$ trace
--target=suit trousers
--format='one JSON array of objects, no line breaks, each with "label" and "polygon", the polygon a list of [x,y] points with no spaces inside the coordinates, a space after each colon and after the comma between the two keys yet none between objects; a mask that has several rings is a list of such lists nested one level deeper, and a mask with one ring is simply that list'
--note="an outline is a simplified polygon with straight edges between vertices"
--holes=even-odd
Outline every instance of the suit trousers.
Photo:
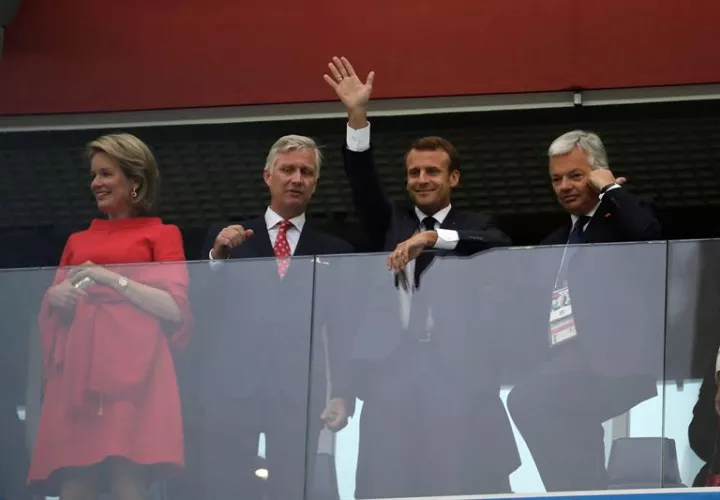
[{"label": "suit trousers", "polygon": [[[377,498],[510,493],[509,474],[517,465],[502,467],[503,446],[511,448],[513,458],[517,455],[507,414],[498,393],[470,394],[449,379],[438,360],[433,342],[420,342],[408,339],[401,344],[392,355],[362,372],[368,375],[367,386],[359,424],[360,428],[358,462],[356,477],[356,498]],[[493,443],[493,435],[509,436],[510,442]]]},{"label": "suit trousers", "polygon": [[576,338],[554,347],[549,360],[529,379],[515,386],[508,397],[508,409],[518,429],[522,435],[533,457],[547,492],[566,491],[602,490],[609,486],[605,461],[604,432],[603,423],[630,410],[634,406],[656,394],[656,382],[653,377],[637,376],[602,376],[591,371],[580,341]]},{"label": "suit trousers", "polygon": [[[306,478],[312,478],[320,431],[322,426],[319,416],[323,406],[314,405],[308,414],[306,399],[290,397],[277,387],[265,390],[260,390],[252,396],[242,400],[225,402],[208,410],[204,425],[202,448],[202,498],[218,500],[235,499],[303,500],[306,488]],[[258,458],[258,440],[261,433],[265,435],[265,463]],[[262,465],[269,471],[267,480],[258,479],[255,472]],[[307,425],[309,414],[311,418],[311,426]]]}]

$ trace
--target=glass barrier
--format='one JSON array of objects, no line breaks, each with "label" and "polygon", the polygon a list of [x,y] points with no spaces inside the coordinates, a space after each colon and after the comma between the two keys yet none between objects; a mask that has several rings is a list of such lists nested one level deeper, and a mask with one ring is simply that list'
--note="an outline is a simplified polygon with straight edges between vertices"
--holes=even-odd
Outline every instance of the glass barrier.
[{"label": "glass barrier", "polygon": [[[97,270],[40,269],[0,271],[3,330],[0,339],[0,499],[55,499],[63,488],[68,498],[140,489],[148,499],[350,499],[689,487],[716,440],[715,385],[711,375],[719,343],[720,259],[720,241],[687,242],[497,249],[468,258],[428,253],[398,276],[388,271],[385,254],[292,258],[281,280],[275,259],[114,266]],[[697,396],[704,376],[707,390]]]},{"label": "glass barrier", "polygon": [[[356,400],[344,406],[355,412],[349,424],[336,434],[335,464],[340,498],[391,498],[643,488],[662,487],[663,390],[666,244],[497,249],[469,258],[441,256],[419,261],[398,280],[387,269],[386,256],[322,257],[324,273],[318,272],[315,282],[314,342],[321,340],[316,327],[331,322],[324,314],[350,310],[347,322],[335,332],[328,330],[326,336],[344,343],[351,333],[351,363]],[[636,465],[634,451],[639,445],[644,449],[643,464]]]},{"label": "glass barrier", "polygon": [[[712,463],[720,435],[715,400],[717,392],[714,376],[720,336],[720,240],[670,242],[668,252],[667,315],[667,347],[664,413],[664,431],[670,445],[669,456],[664,459],[664,472],[667,482],[681,482],[688,486],[704,486],[708,467]],[[715,463],[714,473],[720,472],[720,463]]]},{"label": "glass barrier", "polygon": [[2,320],[0,335],[0,497],[11,499],[29,499],[26,484],[31,453],[35,443],[40,411],[42,382],[41,377],[42,358],[37,323],[39,305],[48,286],[52,283],[55,273],[55,269],[37,269],[33,270],[0,271],[0,312]]},{"label": "glass barrier", "polygon": [[[308,416],[322,412],[324,377],[322,369],[310,371],[310,362],[321,357],[323,345],[311,343],[314,259],[308,256],[291,259],[286,270],[273,259],[235,260],[219,263],[198,263],[193,266],[193,296],[196,325],[195,343],[188,356],[180,362],[181,387],[185,392],[185,420],[188,468],[170,496],[188,499],[273,498],[302,499],[304,495],[306,462],[314,457],[319,425],[310,425]],[[309,404],[310,385],[316,386]]]},{"label": "glass barrier", "polygon": [[[314,260],[309,257],[292,259],[281,281],[276,260],[147,264],[78,269],[10,271],[0,273],[4,327],[0,342],[0,497],[5,499],[80,498],[163,498],[303,498],[306,474],[308,411],[321,414],[324,402],[308,401],[311,383],[325,384],[323,370],[311,373],[310,360],[323,357],[311,349]],[[323,398],[320,388],[311,392]]]}]

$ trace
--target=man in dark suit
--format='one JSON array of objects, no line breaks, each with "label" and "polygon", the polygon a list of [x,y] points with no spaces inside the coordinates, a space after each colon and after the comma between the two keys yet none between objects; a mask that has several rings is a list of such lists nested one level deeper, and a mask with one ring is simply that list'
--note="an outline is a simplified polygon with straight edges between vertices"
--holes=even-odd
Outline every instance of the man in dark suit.
[{"label": "man in dark suit", "polygon": [[[603,422],[625,413],[639,403],[656,395],[656,380],[662,379],[666,250],[663,244],[591,246],[586,244],[653,241],[662,238],[661,228],[651,203],[632,194],[623,186],[625,179],[615,177],[609,169],[604,145],[596,134],[574,130],[556,139],[549,148],[551,182],[559,203],[570,213],[568,222],[548,237],[542,244],[559,245],[554,273],[555,280],[538,293],[539,320],[547,325],[537,339],[545,344],[547,359],[534,374],[514,387],[508,398],[508,409],[532,454],[547,491],[564,491],[606,489],[608,484],[605,462]],[[532,276],[526,276],[528,286],[534,285]]]},{"label": "man in dark suit", "polygon": [[[346,58],[334,58],[325,79],[348,109],[349,120],[343,158],[357,212],[366,225],[373,249],[391,251],[386,263],[396,274],[397,289],[386,269],[375,258],[375,267],[367,264],[362,277],[376,276],[377,287],[355,294],[366,301],[365,311],[352,347],[358,392],[363,400],[356,480],[356,498],[462,495],[510,492],[509,475],[520,464],[508,417],[499,395],[499,382],[492,370],[494,349],[489,342],[476,351],[470,347],[484,343],[472,314],[483,307],[468,307],[464,288],[456,281],[461,275],[442,270],[458,268],[433,257],[467,256],[510,242],[486,215],[461,212],[451,205],[451,193],[460,181],[460,158],[454,147],[446,140],[435,136],[417,140],[406,154],[407,190],[415,206],[402,208],[387,198],[373,164],[367,110],[374,74],[363,84]],[[449,275],[455,289],[447,290]]]},{"label": "man in dark suit", "polygon": [[[205,353],[203,395],[207,406],[204,464],[205,473],[203,498],[222,498],[253,497],[257,492],[253,487],[258,461],[258,437],[265,434],[268,494],[271,499],[300,499],[313,490],[306,478],[312,478],[319,433],[324,425],[332,431],[343,429],[353,411],[355,401],[349,378],[349,342],[345,341],[339,312],[326,299],[321,307],[313,302],[315,280],[322,278],[328,289],[335,288],[330,266],[316,266],[313,255],[350,253],[352,249],[347,243],[313,228],[306,220],[306,208],[315,189],[321,165],[321,154],[314,141],[308,137],[290,135],[281,138],[271,147],[263,174],[272,199],[264,215],[240,224],[221,224],[211,229],[204,251],[210,260],[208,288],[204,302],[212,306],[206,309],[203,340]],[[325,393],[329,377],[331,384],[330,394]],[[324,319],[313,323],[313,314]],[[255,259],[250,261],[232,262],[236,259]]]},{"label": "man in dark suit", "polygon": [[370,125],[367,119],[367,106],[371,95],[374,73],[370,73],[366,83],[362,83],[347,59],[335,58],[329,65],[333,76],[325,75],[325,79],[335,90],[348,111],[347,141],[343,149],[345,166],[356,209],[367,229],[373,250],[399,250],[394,257],[398,263],[404,259],[406,264],[425,249],[451,250],[458,255],[469,255],[496,246],[510,244],[506,235],[496,228],[490,216],[459,211],[450,205],[451,192],[460,182],[460,159],[454,147],[447,141],[438,137],[428,137],[417,140],[406,154],[407,190],[414,204],[413,208],[397,207],[385,194],[374,166],[370,138]]}]

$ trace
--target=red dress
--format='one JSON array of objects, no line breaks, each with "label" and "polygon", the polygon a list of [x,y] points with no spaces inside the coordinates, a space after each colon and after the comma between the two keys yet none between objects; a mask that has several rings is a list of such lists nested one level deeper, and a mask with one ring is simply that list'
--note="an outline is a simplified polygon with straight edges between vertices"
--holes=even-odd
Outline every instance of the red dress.
[{"label": "red dress", "polygon": [[[112,270],[132,280],[167,291],[175,300],[182,312],[183,320],[179,323],[168,324],[138,308],[111,287],[94,285],[87,289],[88,297],[78,300],[74,315],[53,309],[45,298],[39,317],[39,327],[43,352],[44,397],[37,439],[27,482],[47,491],[56,491],[55,473],[65,467],[85,467],[101,463],[108,457],[124,457],[138,464],[150,465],[151,478],[178,470],[185,464],[180,400],[172,352],[181,350],[188,344],[192,321],[187,295],[188,279],[181,235],[176,226],[164,225],[158,218],[131,218],[114,220],[94,220],[88,230],[71,235],[62,254],[61,266],[75,266],[90,261],[102,265],[171,261],[177,263],[113,266]],[[55,284],[66,278],[68,269],[58,269]]]}]

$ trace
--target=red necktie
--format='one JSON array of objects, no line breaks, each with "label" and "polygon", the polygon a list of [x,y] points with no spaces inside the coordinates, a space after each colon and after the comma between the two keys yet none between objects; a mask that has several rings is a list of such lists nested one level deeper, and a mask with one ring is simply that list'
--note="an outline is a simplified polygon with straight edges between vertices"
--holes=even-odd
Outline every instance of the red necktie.
[{"label": "red necktie", "polygon": [[291,249],[287,237],[287,230],[293,226],[291,222],[284,220],[280,222],[278,234],[273,248],[277,263],[278,273],[281,278],[284,277],[290,264]]}]

